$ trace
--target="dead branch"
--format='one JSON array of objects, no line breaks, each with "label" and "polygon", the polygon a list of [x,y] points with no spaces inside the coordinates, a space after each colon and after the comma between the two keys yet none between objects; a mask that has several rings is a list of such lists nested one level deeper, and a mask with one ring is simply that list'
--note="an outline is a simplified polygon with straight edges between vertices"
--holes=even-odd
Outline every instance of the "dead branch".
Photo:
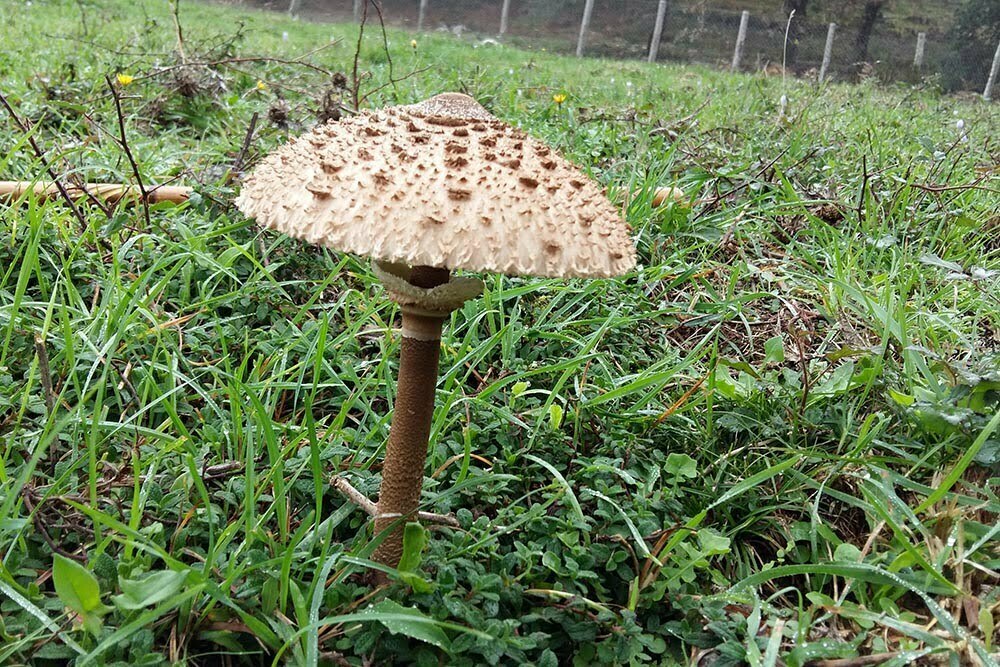
[{"label": "dead branch", "polygon": [[34,338],[34,344],[39,363],[40,381],[43,389],[44,397],[48,416],[54,412],[55,404],[55,393],[53,389],[49,360],[44,338],[40,335],[36,334]]},{"label": "dead branch", "polygon": [[[378,514],[378,506],[355,488],[345,479],[341,477],[334,477],[330,483],[347,498],[371,517],[375,518]],[[427,512],[418,512],[416,517],[420,520],[427,523],[448,525],[459,529],[461,525],[455,516],[450,514],[447,515]]]},{"label": "dead branch", "polygon": [[52,180],[53,184],[69,207],[81,225],[82,230],[87,228],[87,222],[83,214],[74,202],[50,165],[43,152],[35,140],[27,121],[23,121],[17,114],[4,95],[0,92],[0,102],[4,107],[19,130],[25,134],[35,154]]},{"label": "dead branch", "polygon": [[179,14],[180,4],[180,0],[172,0],[172,13],[177,40],[178,54],[182,63],[186,60],[184,46],[184,40],[182,27]]},{"label": "dead branch", "polygon": [[[389,79],[389,84],[395,86],[394,75],[394,67],[390,52],[384,18],[380,4],[377,0],[370,0],[378,16],[383,44],[383,49],[387,60]],[[360,104],[362,104],[377,90],[382,88],[377,88],[361,97],[360,103],[355,105],[356,110],[360,110]]]},{"label": "dead branch", "polygon": [[[175,70],[196,67],[209,68],[250,63],[271,63],[292,66],[300,66],[331,77],[333,72],[322,67],[297,59],[291,60],[272,57],[233,57],[216,60],[194,61],[157,68],[153,73],[136,77],[136,81],[154,78],[158,76]],[[338,43],[334,41],[330,45]]]},{"label": "dead branch", "polygon": [[46,528],[45,522],[36,510],[32,497],[34,493],[33,489],[29,486],[24,488],[22,492],[22,499],[34,526],[52,551],[61,555],[79,562],[86,562],[86,555],[72,553],[65,550],[53,540]]},{"label": "dead branch", "polygon": [[238,175],[242,167],[252,141],[259,118],[259,112],[254,112],[252,116],[240,150],[233,162],[230,172],[230,178],[227,180],[231,180]]},{"label": "dead branch", "polygon": [[151,224],[149,209],[149,198],[136,161],[127,140],[124,117],[121,104],[121,96],[110,77],[106,75],[105,79],[112,95],[119,127],[120,137],[115,139],[122,149],[131,167],[138,188],[141,194],[141,201],[147,230]]},{"label": "dead branch", "polygon": [[375,517],[377,513],[377,505],[354,487],[342,477],[335,477],[331,480],[331,484],[350,501],[356,505],[371,517]]},{"label": "dead branch", "polygon": [[[363,104],[374,95],[388,87],[394,87],[399,83],[430,69],[429,67],[415,69],[400,77],[395,77],[394,66],[390,51],[384,17],[380,3],[376,0],[365,0],[359,30],[358,38],[353,58],[352,76],[350,84],[351,99],[353,108],[348,110],[353,113],[357,113]],[[375,87],[363,95],[360,91],[362,82],[369,74],[359,71],[360,57],[364,34],[368,19],[368,8],[369,4],[374,8],[379,20],[384,52],[387,61],[389,78],[387,82]]]},{"label": "dead branch", "polygon": [[360,107],[360,89],[361,81],[359,77],[359,65],[364,33],[368,15],[368,0],[364,0],[363,5],[363,12],[359,28],[359,32],[353,59],[352,77],[351,84],[352,103],[354,111],[357,112]]},{"label": "dead branch", "polygon": [[664,126],[656,128],[650,132],[650,136],[669,133],[673,128],[686,126],[693,121],[704,108],[708,105],[712,98],[709,96],[689,115],[677,120],[675,120]]},{"label": "dead branch", "polygon": [[144,194],[134,187],[122,184],[100,183],[90,183],[82,187],[77,185],[61,186],[58,182],[40,181],[36,182],[26,181],[0,181],[0,201],[5,200],[12,201],[31,191],[39,199],[49,199],[58,194],[71,203],[75,200],[89,195],[112,204],[138,201],[144,199],[150,203],[169,202],[179,204],[187,201],[194,190],[189,187],[160,185],[149,188]]},{"label": "dead branch", "polygon": [[707,200],[706,205],[693,220],[693,222],[697,221],[713,210],[723,200],[749,187],[759,178],[774,166],[784,155],[788,153],[789,148],[785,148],[779,154],[756,173],[753,177],[730,189]]},{"label": "dead branch", "polygon": [[924,191],[934,193],[941,193],[953,191],[957,191],[962,192],[972,190],[977,190],[996,194],[1000,194],[1000,190],[979,185],[985,180],[986,176],[982,176],[973,183],[969,184],[949,186],[930,184],[911,183],[911,186]]}]

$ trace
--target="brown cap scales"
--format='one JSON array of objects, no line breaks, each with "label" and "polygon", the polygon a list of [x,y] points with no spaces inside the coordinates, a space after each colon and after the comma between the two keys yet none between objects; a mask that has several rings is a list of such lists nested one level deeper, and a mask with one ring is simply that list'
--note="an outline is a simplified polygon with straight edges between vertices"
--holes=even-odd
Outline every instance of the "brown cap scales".
[{"label": "brown cap scales", "polygon": [[449,92],[417,104],[366,112],[315,128],[268,156],[247,179],[236,202],[239,209],[262,224],[306,241],[383,261],[516,275],[602,277],[624,274],[635,265],[635,252],[626,223],[595,182],[545,145],[496,118],[469,96]]}]

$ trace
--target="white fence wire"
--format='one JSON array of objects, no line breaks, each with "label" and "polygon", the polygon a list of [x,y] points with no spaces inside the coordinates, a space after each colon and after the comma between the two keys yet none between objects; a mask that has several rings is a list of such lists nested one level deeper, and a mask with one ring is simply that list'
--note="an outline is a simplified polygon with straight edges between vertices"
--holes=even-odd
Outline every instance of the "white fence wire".
[{"label": "white fence wire", "polygon": [[[781,70],[783,62],[791,73],[824,81],[877,77],[886,81],[932,81],[949,90],[978,91],[990,100],[1000,67],[1000,43],[971,49],[950,31],[948,10],[921,25],[919,19],[903,26],[883,15],[884,0],[832,3],[836,9],[790,16],[788,5],[809,6],[806,0],[744,0],[742,9],[739,0],[229,0],[229,4],[240,4],[292,12],[310,20],[357,21],[364,2],[378,2],[388,24],[416,30],[446,30],[456,34],[503,38],[511,43],[586,56],[709,64],[739,70]],[[1000,34],[1000,26],[993,26],[993,34]],[[867,13],[875,7],[874,19]]]}]

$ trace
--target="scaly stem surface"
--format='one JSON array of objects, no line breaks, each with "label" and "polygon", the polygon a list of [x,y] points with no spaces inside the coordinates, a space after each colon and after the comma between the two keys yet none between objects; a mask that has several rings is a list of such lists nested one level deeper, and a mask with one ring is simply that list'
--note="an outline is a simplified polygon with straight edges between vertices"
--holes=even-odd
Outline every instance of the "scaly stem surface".
[{"label": "scaly stem surface", "polygon": [[[423,314],[403,307],[403,333],[398,384],[393,418],[386,450],[375,523],[375,535],[391,530],[376,550],[373,559],[377,562],[394,567],[399,563],[403,547],[403,527],[407,521],[416,520],[433,414],[440,348],[440,338],[444,317]],[[410,277],[411,283],[420,287],[429,288],[448,282],[448,270],[417,268]]]}]

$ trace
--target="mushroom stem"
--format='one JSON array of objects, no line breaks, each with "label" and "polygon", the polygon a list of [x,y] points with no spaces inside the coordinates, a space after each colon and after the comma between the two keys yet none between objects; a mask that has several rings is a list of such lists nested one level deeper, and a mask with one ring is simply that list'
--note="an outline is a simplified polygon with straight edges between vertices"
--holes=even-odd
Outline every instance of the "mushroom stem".
[{"label": "mushroom stem", "polygon": [[[416,519],[422,485],[437,384],[441,334],[445,315],[402,306],[402,334],[400,367],[394,412],[385,454],[374,529],[377,535],[390,530],[372,556],[375,561],[391,567],[397,566],[403,551],[403,527],[406,522]],[[425,289],[448,283],[449,271],[417,266],[410,277],[410,283]]]}]

